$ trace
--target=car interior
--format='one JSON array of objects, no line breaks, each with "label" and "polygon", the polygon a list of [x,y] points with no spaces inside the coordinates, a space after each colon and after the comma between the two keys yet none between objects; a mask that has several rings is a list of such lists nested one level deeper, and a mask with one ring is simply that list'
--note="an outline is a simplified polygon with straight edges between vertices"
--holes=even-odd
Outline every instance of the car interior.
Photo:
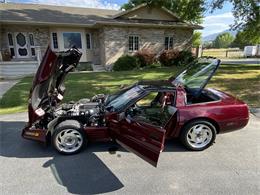
[{"label": "car interior", "polygon": [[204,103],[208,102],[217,101],[221,99],[216,95],[209,91],[204,89],[198,96],[194,96],[192,92],[188,90],[186,90],[186,99],[187,105],[195,104],[200,103]]},{"label": "car interior", "polygon": [[127,116],[132,118],[132,119],[136,121],[143,122],[157,126],[163,127],[168,122],[171,117],[177,110],[174,106],[174,95],[173,93],[165,92],[151,92],[143,98],[139,100],[136,104],[129,108],[127,112]]}]

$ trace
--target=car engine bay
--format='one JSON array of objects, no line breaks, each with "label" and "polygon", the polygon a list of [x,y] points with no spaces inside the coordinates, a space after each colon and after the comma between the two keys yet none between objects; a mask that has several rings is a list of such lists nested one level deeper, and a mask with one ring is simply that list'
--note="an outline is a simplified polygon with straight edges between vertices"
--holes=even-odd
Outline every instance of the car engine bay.
[{"label": "car engine bay", "polygon": [[80,100],[76,102],[71,102],[62,104],[55,109],[53,113],[54,118],[59,118],[59,120],[61,120],[74,119],[79,121],[85,126],[105,126],[105,122],[104,117],[105,112],[104,103],[105,95],[101,94],[95,96],[90,99],[85,98]]}]

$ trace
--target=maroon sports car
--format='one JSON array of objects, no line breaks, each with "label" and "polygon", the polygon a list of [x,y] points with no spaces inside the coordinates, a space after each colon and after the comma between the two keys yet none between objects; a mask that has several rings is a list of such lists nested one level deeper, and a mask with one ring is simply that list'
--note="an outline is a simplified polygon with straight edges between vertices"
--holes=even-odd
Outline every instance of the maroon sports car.
[{"label": "maroon sports car", "polygon": [[28,106],[29,120],[21,135],[25,138],[52,144],[58,152],[65,154],[73,154],[79,152],[86,146],[87,142],[115,140],[124,148],[136,154],[153,165],[157,165],[159,154],[164,149],[164,139],[179,138],[188,149],[198,151],[208,148],[215,140],[216,134],[241,129],[247,125],[249,118],[248,107],[245,103],[226,93],[213,89],[205,89],[206,85],[221,64],[219,59],[200,59],[192,64],[176,77],[165,80],[141,81],[120,90],[114,94],[108,95],[100,94],[88,99],[82,99],[75,102],[60,104],[65,91],[64,82],[65,76],[76,67],[82,54],[75,47],[65,52],[55,53],[48,48],[35,76],[30,93]]}]

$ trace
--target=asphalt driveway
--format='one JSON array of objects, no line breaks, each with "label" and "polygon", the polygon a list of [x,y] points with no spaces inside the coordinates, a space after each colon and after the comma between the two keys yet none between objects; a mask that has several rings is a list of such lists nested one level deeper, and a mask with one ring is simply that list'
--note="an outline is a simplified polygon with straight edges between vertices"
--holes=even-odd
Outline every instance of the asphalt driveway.
[{"label": "asphalt driveway", "polygon": [[21,129],[24,125],[26,120],[26,114],[5,115],[0,115],[1,126],[0,135],[1,140],[0,151],[0,188],[1,194],[93,194],[100,193],[123,194],[243,194],[259,194],[260,186],[260,119],[252,115],[248,126],[242,130],[217,136],[216,143],[204,152],[192,152],[186,151],[178,141],[167,142],[165,151],[161,154],[158,167],[157,169],[137,157],[133,154],[125,151],[117,145],[112,143],[100,143],[90,144],[86,150],[78,155],[68,156],[63,156],[58,154],[51,148],[46,148],[38,143],[22,139],[20,135]]}]

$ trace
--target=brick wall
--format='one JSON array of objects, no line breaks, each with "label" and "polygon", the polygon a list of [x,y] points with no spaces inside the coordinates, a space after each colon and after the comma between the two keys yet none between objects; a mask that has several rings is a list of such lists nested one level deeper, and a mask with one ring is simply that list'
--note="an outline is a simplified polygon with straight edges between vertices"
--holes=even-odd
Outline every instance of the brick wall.
[{"label": "brick wall", "polygon": [[191,48],[193,30],[189,29],[165,29],[143,28],[133,28],[127,27],[129,28],[119,27],[104,27],[103,31],[104,47],[103,45],[104,56],[102,62],[107,66],[111,65],[121,56],[125,54],[134,54],[128,50],[128,39],[129,35],[135,35],[139,36],[139,49],[148,48],[153,51],[157,53],[164,49],[164,44],[165,36],[173,36],[173,47],[180,50],[188,48]]}]

